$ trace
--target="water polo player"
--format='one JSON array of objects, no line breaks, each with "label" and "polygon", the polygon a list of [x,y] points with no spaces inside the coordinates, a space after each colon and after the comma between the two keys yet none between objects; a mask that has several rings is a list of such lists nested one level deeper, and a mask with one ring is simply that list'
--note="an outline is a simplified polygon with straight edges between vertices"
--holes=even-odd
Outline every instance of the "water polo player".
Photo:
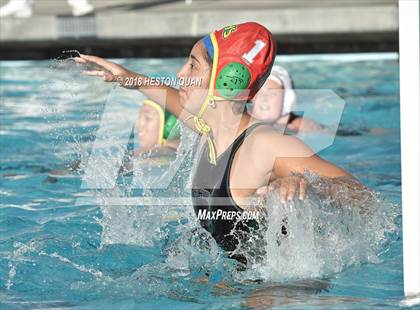
[{"label": "water polo player", "polygon": [[287,130],[295,132],[299,131],[304,132],[319,131],[325,128],[324,127],[309,119],[300,116],[291,111],[296,102],[296,94],[294,90],[294,83],[288,71],[279,65],[274,65],[268,78],[260,90],[252,100],[252,104],[248,105],[249,113],[255,118],[260,121],[270,123],[281,128],[287,128]]},{"label": "water polo player", "polygon": [[179,144],[180,132],[180,127],[179,122],[175,116],[163,108],[158,104],[148,99],[143,101],[143,105],[140,108],[136,125],[137,139],[139,147],[133,151],[132,156],[125,158],[119,172],[125,174],[132,174],[134,167],[134,161],[136,161],[136,167],[147,167],[169,165],[176,155],[176,150]]},{"label": "water polo player", "polygon": [[303,132],[315,132],[323,134],[334,134],[338,136],[357,136],[365,134],[381,135],[387,132],[384,128],[362,128],[360,129],[339,127],[337,130],[330,128],[311,119],[299,115],[291,111],[297,100],[297,96],[294,90],[294,84],[292,78],[287,70],[277,65],[272,68],[270,75],[260,90],[247,106],[247,109],[251,116],[257,120],[269,123],[281,130],[286,130],[290,133]]},{"label": "water polo player", "polygon": [[[309,171],[322,177],[326,185],[319,194],[340,204],[336,186],[345,187],[348,192],[356,196],[364,187],[347,172],[314,154],[309,147],[295,137],[280,134],[271,126],[264,123],[255,123],[250,126],[251,117],[245,111],[245,104],[253,98],[270,74],[276,52],[276,46],[271,33],[259,23],[249,22],[241,24],[228,26],[211,33],[196,43],[192,49],[187,61],[178,73],[178,77],[202,80],[201,87],[196,85],[182,86],[178,89],[163,85],[149,85],[147,76],[132,72],[119,65],[95,56],[82,55],[75,60],[81,63],[90,63],[100,67],[95,70],[86,71],[86,75],[99,76],[109,82],[118,82],[125,87],[139,90],[150,99],[165,107],[188,126],[194,129],[202,135],[199,162],[194,176],[192,193],[194,209],[197,215],[206,211],[213,214],[225,211],[238,214],[255,209],[247,202],[255,195],[264,195],[271,191],[278,191],[281,204],[298,196],[302,201],[306,195],[307,180],[303,172]],[[208,231],[229,256],[247,264],[243,256],[236,256],[237,248],[243,231],[258,229],[257,223],[246,221],[216,217],[200,220],[201,225]],[[135,85],[125,83],[130,77],[142,83]]]},{"label": "water polo player", "polygon": [[159,105],[151,100],[144,100],[143,105],[140,110],[138,120],[136,124],[139,144],[140,147],[134,151],[134,156],[137,156],[143,153],[155,150],[160,150],[163,148],[175,150],[178,147],[180,134],[180,127],[176,117],[172,114],[164,109]]},{"label": "water polo player", "polygon": [[[164,110],[161,106],[151,100],[144,100],[139,112],[138,119],[136,123],[136,128],[139,146],[129,157],[125,158],[120,168],[119,172],[123,174],[131,173],[133,169],[133,164],[132,160],[138,157],[142,159],[138,164],[139,167],[144,166],[167,165],[174,156],[179,143],[180,131],[180,126],[176,117],[169,112]],[[54,169],[49,171],[49,177],[48,181],[53,181],[52,178],[68,175],[78,171],[82,170],[82,165],[81,160],[77,160],[67,165],[66,169]]]}]

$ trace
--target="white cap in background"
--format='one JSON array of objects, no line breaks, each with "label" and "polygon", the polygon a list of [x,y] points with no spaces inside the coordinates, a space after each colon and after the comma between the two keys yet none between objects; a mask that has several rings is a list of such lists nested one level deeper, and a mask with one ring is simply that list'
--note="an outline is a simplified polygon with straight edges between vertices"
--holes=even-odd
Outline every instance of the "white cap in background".
[{"label": "white cap in background", "polygon": [[288,115],[291,111],[293,106],[296,102],[296,94],[293,88],[294,88],[293,81],[287,70],[281,66],[275,65],[272,69],[270,75],[268,79],[273,81],[283,86],[284,90],[284,98],[283,103],[282,116]]}]

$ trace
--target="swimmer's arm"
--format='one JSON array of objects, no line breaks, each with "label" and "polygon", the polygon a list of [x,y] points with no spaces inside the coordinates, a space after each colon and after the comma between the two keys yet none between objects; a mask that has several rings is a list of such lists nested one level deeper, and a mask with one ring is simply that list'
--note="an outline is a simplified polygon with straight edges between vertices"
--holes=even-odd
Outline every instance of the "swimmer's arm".
[{"label": "swimmer's arm", "polygon": [[[105,82],[118,82],[123,87],[130,89],[136,89],[143,93],[147,97],[154,101],[182,120],[188,119],[193,115],[180,104],[179,91],[172,87],[165,85],[156,80],[141,74],[130,71],[122,66],[97,56],[85,55],[81,54],[80,57],[75,58],[77,63],[92,64],[96,66],[95,70],[88,70],[83,73],[90,76],[97,76],[102,77]],[[193,122],[192,121],[183,121],[191,128],[195,129]]]},{"label": "swimmer's arm", "polygon": [[321,158],[317,155],[304,143],[299,139],[295,137],[281,134],[270,128],[266,129],[260,130],[252,137],[254,141],[253,150],[254,156],[258,165],[263,165],[264,169],[276,177],[285,177],[295,173],[302,174],[309,171],[321,176],[330,178],[345,177],[355,178],[350,173],[339,167]]},{"label": "swimmer's arm", "polygon": [[260,146],[260,154],[270,154],[263,157],[262,163],[266,165],[265,169],[271,174],[270,183],[274,185],[279,190],[281,201],[292,200],[296,195],[303,199],[306,192],[307,181],[304,174],[309,172],[317,176],[317,180],[309,185],[321,199],[325,199],[333,201],[335,205],[340,206],[351,204],[363,208],[364,202],[370,201],[373,197],[371,191],[348,172],[341,168],[321,158],[317,155],[306,145],[302,141],[295,137],[282,135],[277,133],[269,132],[264,138],[259,140]]}]

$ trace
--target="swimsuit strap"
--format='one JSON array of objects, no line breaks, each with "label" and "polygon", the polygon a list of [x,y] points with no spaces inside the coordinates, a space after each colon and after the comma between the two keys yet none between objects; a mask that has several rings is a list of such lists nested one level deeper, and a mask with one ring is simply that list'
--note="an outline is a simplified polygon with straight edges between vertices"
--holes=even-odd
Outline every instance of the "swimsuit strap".
[{"label": "swimsuit strap", "polygon": [[260,122],[252,125],[243,131],[235,140],[230,146],[232,149],[229,155],[229,156],[225,172],[221,183],[227,190],[229,195],[232,196],[230,192],[230,183],[229,181],[230,177],[230,173],[234,157],[236,153],[240,147],[243,143],[247,135],[248,135],[257,127],[261,125],[267,125],[266,123],[262,122]]}]

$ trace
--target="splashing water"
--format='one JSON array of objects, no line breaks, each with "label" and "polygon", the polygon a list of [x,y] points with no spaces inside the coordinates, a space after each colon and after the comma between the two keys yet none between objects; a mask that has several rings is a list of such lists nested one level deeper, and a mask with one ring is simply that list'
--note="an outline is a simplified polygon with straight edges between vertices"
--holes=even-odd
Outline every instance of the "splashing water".
[{"label": "splashing water", "polygon": [[[42,183],[42,191],[48,191],[50,203],[43,196],[20,204],[18,216],[22,220],[13,224],[17,231],[16,235],[2,235],[2,250],[0,282],[10,296],[22,298],[25,293],[45,287],[44,295],[30,294],[32,300],[59,298],[73,303],[56,305],[66,307],[82,304],[94,307],[109,307],[111,299],[114,307],[142,306],[152,308],[156,299],[161,307],[174,303],[181,307],[195,303],[199,304],[240,307],[243,296],[262,287],[257,283],[287,283],[301,279],[350,277],[345,272],[354,268],[364,269],[364,265],[383,267],[383,262],[391,262],[387,251],[396,251],[390,246],[399,236],[398,219],[400,212],[397,205],[372,194],[375,198],[361,203],[370,212],[359,212],[356,199],[344,191],[340,193],[341,197],[348,197],[349,204],[335,208],[330,201],[319,199],[312,191],[303,204],[298,201],[282,207],[276,194],[269,196],[265,204],[267,214],[262,243],[265,254],[262,261],[255,261],[248,252],[248,259],[255,262],[247,271],[238,271],[234,261],[227,258],[207,232],[202,229],[196,220],[186,188],[190,181],[196,154],[190,150],[197,144],[197,136],[185,127],[182,131],[181,143],[176,155],[169,163],[150,169],[140,165],[129,175],[114,175],[133,143],[131,137],[127,147],[126,129],[118,128],[121,116],[134,115],[142,99],[141,94],[131,90],[127,96],[123,89],[80,75],[83,66],[75,67],[71,60],[63,59],[46,69],[42,67],[45,81],[39,88],[42,93],[19,105],[11,112],[20,116],[26,113],[42,115],[45,122],[39,124],[29,121],[25,122],[26,129],[51,136],[42,152],[52,155],[45,161],[39,160],[48,172],[52,163],[80,160],[73,179],[55,176],[56,182]],[[393,174],[385,170],[369,175],[372,164],[367,159],[377,160],[377,153],[366,153],[366,166],[346,166],[369,182],[379,179],[382,183],[371,185],[376,189],[386,192],[393,185]],[[112,161],[92,159],[92,151],[98,148],[98,135],[110,102],[114,102],[108,122],[115,125],[99,146],[104,158]],[[117,205],[108,203],[109,198],[127,198],[157,195],[156,205]],[[159,183],[174,174],[174,179],[165,190],[142,189],[141,184]],[[23,187],[36,179],[31,171],[25,178],[4,178],[5,185],[14,182]],[[369,143],[369,137],[338,138],[337,148],[344,153],[346,139],[356,139],[352,143]],[[186,202],[171,206],[165,205],[165,197],[184,197]],[[15,213],[14,204],[6,202],[5,212],[13,211],[3,223],[11,223]],[[12,187],[2,189],[8,202],[20,190]],[[220,295],[215,294],[213,286],[222,280],[229,284]],[[113,187],[99,189],[84,185],[100,181]],[[336,161],[343,163],[355,161],[338,153]],[[156,64],[135,64],[143,69],[156,70]],[[314,176],[310,176],[310,185],[315,188],[320,181]],[[96,168],[91,180],[86,173],[90,166]],[[202,277],[208,278],[206,284],[199,282]],[[7,109],[13,105],[6,100]],[[175,60],[174,69],[181,61]],[[38,173],[49,175],[41,169]],[[174,71],[168,64],[167,71]],[[41,306],[48,309],[48,303]]]},{"label": "splashing water", "polygon": [[[399,206],[372,198],[367,205],[353,197],[353,202],[348,192],[343,191],[339,195],[346,197],[348,205],[336,206],[330,201],[320,199],[310,192],[304,203],[296,199],[282,207],[278,195],[272,194],[267,201],[267,229],[265,234],[266,250],[266,256],[264,262],[253,267],[249,274],[257,275],[268,281],[285,281],[309,278],[325,278],[342,271],[350,266],[366,263],[380,263],[379,256],[388,243],[390,235],[396,232],[398,228],[395,222]],[[319,177],[312,175],[310,179],[309,186],[317,184]],[[361,209],[370,209],[366,214]],[[376,193],[369,193],[376,197]]]},{"label": "splashing water", "polygon": [[[375,200],[365,207],[371,210],[368,214],[361,214],[357,208],[358,200],[341,191],[342,198],[348,196],[348,206],[336,207],[332,206],[330,201],[323,201],[313,194],[303,203],[296,201],[281,208],[277,195],[273,194],[265,203],[266,214],[264,239],[258,241],[264,248],[265,255],[262,263],[257,263],[253,253],[244,252],[245,257],[254,264],[245,272],[237,273],[231,260],[225,258],[222,252],[196,221],[190,204],[183,205],[176,208],[169,206],[132,206],[99,204],[102,214],[98,222],[102,227],[101,247],[108,244],[133,244],[150,247],[162,241],[173,240],[174,244],[170,246],[167,260],[158,267],[147,267],[156,270],[170,268],[179,270],[180,274],[190,275],[200,270],[206,270],[207,274],[218,265],[224,278],[231,278],[233,272],[236,281],[243,281],[259,279],[277,282],[299,279],[327,277],[339,272],[350,266],[368,262],[376,264],[380,261],[378,257],[387,241],[387,236],[397,230],[394,220],[397,214],[395,205]],[[177,174],[178,181],[166,190],[173,195],[186,195],[183,186],[188,182],[194,169],[193,165],[182,165],[183,161],[190,162],[194,160],[191,145],[197,145],[197,136],[190,130],[184,128],[176,158],[167,166],[158,167],[152,174],[149,168],[143,166],[135,167],[132,180],[123,179],[115,188],[107,190],[93,190],[94,195],[99,202],[111,197],[131,197],[139,184],[132,181],[135,179],[143,185],[157,184],[170,175]],[[95,179],[100,175],[104,183],[113,185],[115,181],[109,171],[114,170],[118,163],[107,160],[119,154],[120,159],[126,152],[126,144],[115,145],[114,141],[122,138],[116,133],[121,127],[117,120],[128,114],[127,106],[113,101],[113,117],[105,121],[115,123],[106,134],[107,138],[101,145],[104,156],[90,165],[96,167],[91,177]],[[83,67],[75,69],[71,59],[58,60],[54,70],[62,70],[67,74],[79,74]],[[121,89],[116,92],[114,88],[112,97],[117,101],[128,94],[128,99],[139,101],[139,94]],[[78,92],[79,82],[70,83],[66,81],[64,89],[69,93]],[[309,174],[310,184],[318,182],[317,177]],[[77,142],[74,150],[87,149]],[[175,222],[175,230],[166,226],[170,222]],[[72,132],[66,131],[67,135],[73,136],[74,140],[79,141]],[[198,234],[195,241],[191,234],[193,230]],[[179,154],[189,153],[187,159]],[[228,271],[224,268],[228,265],[233,267]],[[82,157],[88,159],[86,150]],[[81,167],[87,168],[86,160]],[[174,238],[174,232],[178,239]]]}]

